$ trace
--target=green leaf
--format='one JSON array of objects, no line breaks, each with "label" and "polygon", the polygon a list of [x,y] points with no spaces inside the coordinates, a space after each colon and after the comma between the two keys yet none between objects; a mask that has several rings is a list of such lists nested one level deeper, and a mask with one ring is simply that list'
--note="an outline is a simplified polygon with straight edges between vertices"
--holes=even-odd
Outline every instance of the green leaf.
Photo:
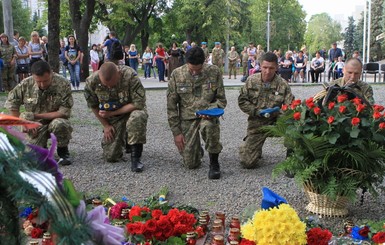
[{"label": "green leaf", "polygon": [[328,137],[329,143],[334,145],[334,143],[335,145],[337,141],[340,136],[340,134],[336,132],[333,132],[329,134]]},{"label": "green leaf", "polygon": [[351,130],[350,134],[350,137],[353,138],[358,138],[358,137],[360,130],[356,127],[355,127]]}]

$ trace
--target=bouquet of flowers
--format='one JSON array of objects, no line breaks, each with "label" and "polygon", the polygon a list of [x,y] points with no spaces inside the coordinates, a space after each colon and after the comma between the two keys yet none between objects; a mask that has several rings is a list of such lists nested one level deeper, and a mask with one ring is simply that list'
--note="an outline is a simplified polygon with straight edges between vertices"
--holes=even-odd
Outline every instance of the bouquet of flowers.
[{"label": "bouquet of flowers", "polygon": [[276,125],[266,127],[267,131],[274,136],[284,137],[284,143],[288,148],[288,157],[275,168],[272,175],[288,172],[293,174],[298,182],[314,193],[324,194],[333,199],[339,196],[346,197],[352,200],[356,197],[356,192],[359,187],[377,194],[375,187],[382,183],[385,173],[385,150],[384,146],[385,140],[385,126],[384,107],[380,105],[372,106],[362,102],[360,98],[349,99],[348,95],[342,93],[323,105],[314,102],[312,97],[304,101],[294,100],[291,105],[283,105],[281,109],[285,114],[278,120]]}]

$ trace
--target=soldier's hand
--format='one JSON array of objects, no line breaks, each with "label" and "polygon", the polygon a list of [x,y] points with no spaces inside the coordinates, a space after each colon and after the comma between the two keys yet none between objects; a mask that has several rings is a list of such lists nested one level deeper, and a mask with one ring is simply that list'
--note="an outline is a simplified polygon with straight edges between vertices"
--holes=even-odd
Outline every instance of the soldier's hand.
[{"label": "soldier's hand", "polygon": [[23,131],[25,133],[31,134],[29,135],[33,138],[37,136],[39,127],[30,129],[24,128]]},{"label": "soldier's hand", "polygon": [[214,118],[215,117],[206,116],[208,115],[199,115],[199,118],[201,118],[205,120],[210,120]]},{"label": "soldier's hand", "polygon": [[111,125],[107,125],[109,126],[105,126],[103,131],[104,135],[104,139],[106,142],[110,142],[114,140],[115,130],[113,126]]},{"label": "soldier's hand", "polygon": [[185,144],[185,139],[183,135],[184,134],[180,134],[176,136],[175,135],[174,140],[175,144],[177,147],[180,153],[181,152],[184,150]]},{"label": "soldier's hand", "polygon": [[111,111],[99,110],[99,116],[106,119],[110,118],[112,115],[111,116]]}]

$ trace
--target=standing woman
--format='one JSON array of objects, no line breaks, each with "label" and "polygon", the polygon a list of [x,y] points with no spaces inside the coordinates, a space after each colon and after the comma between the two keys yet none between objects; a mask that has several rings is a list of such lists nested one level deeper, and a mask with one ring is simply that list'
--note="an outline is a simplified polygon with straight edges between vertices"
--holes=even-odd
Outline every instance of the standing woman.
[{"label": "standing woman", "polygon": [[169,56],[169,61],[168,76],[168,80],[170,80],[171,74],[174,69],[177,68],[182,65],[182,62],[181,51],[176,42],[174,42],[173,41],[172,46],[168,52]]},{"label": "standing woman", "polygon": [[31,67],[33,63],[42,59],[43,55],[44,49],[40,42],[40,38],[38,32],[34,31],[32,32],[31,33],[31,40],[28,46],[28,50],[30,57],[30,65]]},{"label": "standing woman", "polygon": [[97,45],[95,44],[93,44],[91,49],[90,52],[91,65],[93,72],[97,71],[99,66],[99,56],[97,50]]},{"label": "standing woman", "polygon": [[139,55],[134,44],[132,44],[130,45],[129,56],[129,61],[130,67],[134,69],[137,73],[138,65],[138,61]]},{"label": "standing woman", "polygon": [[24,37],[20,37],[18,40],[18,46],[15,46],[15,47],[17,54],[17,65],[16,72],[18,75],[18,79],[20,83],[21,81],[29,76],[29,58],[28,49],[26,45],[26,41]]},{"label": "standing woman", "polygon": [[68,44],[66,47],[65,56],[68,61],[68,67],[70,74],[71,82],[73,89],[79,89],[80,79],[80,63],[79,61],[81,56],[81,52],[80,48],[77,44],[74,36],[70,35],[69,37],[68,35]]},{"label": "standing woman", "polygon": [[151,71],[153,55],[149,46],[147,46],[145,51],[142,56],[142,58],[144,66],[144,75],[145,79],[151,77]]},{"label": "standing woman", "polygon": [[8,36],[5,34],[3,32],[0,36],[1,41],[0,48],[0,58],[3,59],[3,66],[2,75],[3,87],[5,92],[8,92],[13,89],[13,84],[15,71],[15,67],[17,55],[16,52],[15,47],[10,44],[8,40]]},{"label": "standing woman", "polygon": [[162,44],[159,43],[157,46],[156,51],[155,49],[156,55],[156,59],[155,57],[157,67],[158,69],[159,82],[165,82],[164,79],[165,69],[165,65],[164,61],[166,58],[165,50],[162,45]]}]

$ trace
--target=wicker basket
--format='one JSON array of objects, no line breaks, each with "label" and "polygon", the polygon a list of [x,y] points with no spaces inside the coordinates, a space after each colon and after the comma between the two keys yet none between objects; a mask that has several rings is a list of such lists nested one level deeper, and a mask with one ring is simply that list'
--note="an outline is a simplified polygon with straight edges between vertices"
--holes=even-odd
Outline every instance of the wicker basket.
[{"label": "wicker basket", "polygon": [[310,212],[324,216],[335,217],[343,217],[347,215],[348,213],[347,204],[348,206],[349,201],[350,200],[345,197],[337,197],[336,200],[331,200],[328,196],[315,193],[305,187],[305,192],[309,200],[309,204],[306,206],[306,210],[310,211]]}]

